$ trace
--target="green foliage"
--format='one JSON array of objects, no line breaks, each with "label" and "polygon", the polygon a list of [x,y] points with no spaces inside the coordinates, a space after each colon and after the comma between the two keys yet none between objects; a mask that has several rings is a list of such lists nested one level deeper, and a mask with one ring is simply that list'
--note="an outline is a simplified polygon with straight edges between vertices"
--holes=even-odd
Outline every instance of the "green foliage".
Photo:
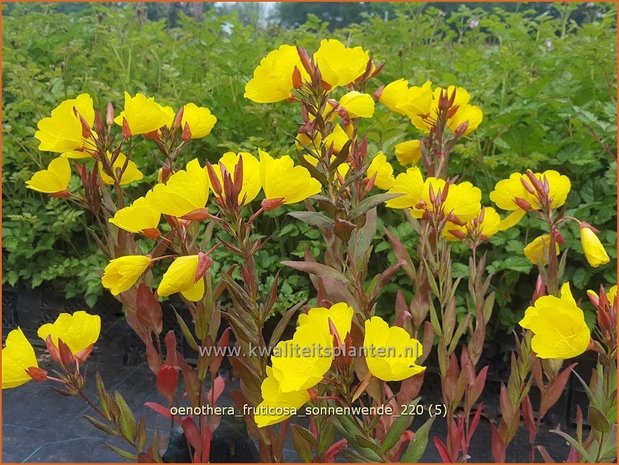
[{"label": "green foliage", "polygon": [[[355,24],[329,32],[338,22],[327,16],[311,16],[296,28],[286,29],[274,24],[262,29],[254,21],[212,8],[199,11],[156,5],[119,4],[113,7],[92,3],[82,7],[16,3],[2,6],[11,13],[3,19],[3,283],[31,286],[52,283],[68,295],[85,294],[91,303],[101,292],[98,275],[105,263],[86,232],[91,220],[74,205],[28,191],[23,184],[33,172],[47,165],[51,155],[37,151],[36,124],[62,100],[88,91],[102,110],[110,99],[118,110],[123,106],[123,90],[156,96],[159,102],[177,107],[189,101],[208,106],[219,119],[211,136],[195,143],[184,157],[215,161],[225,151],[264,149],[278,155],[295,152],[290,137],[298,129],[299,117],[291,104],[257,105],[243,98],[244,86],[262,56],[283,43],[298,44],[314,51],[321,38],[336,37],[351,45],[361,45],[386,65],[375,86],[403,77],[418,85],[429,79],[440,85],[456,84],[465,87],[484,112],[482,125],[456,148],[449,172],[480,187],[486,197],[497,181],[515,171],[557,169],[573,181],[567,211],[603,230],[601,237],[613,262],[616,257],[616,50],[615,5],[529,4],[507,5],[511,12],[495,6],[438,5],[399,3],[363,7]],[[510,329],[522,314],[535,281],[535,271],[522,254],[523,245],[541,232],[539,223],[525,219],[519,228],[499,234],[485,247],[500,310],[495,331]],[[256,261],[271,276],[281,267],[276,257],[301,257],[306,248],[319,257],[323,247],[315,229],[282,213],[273,212],[259,220],[259,234],[270,239]],[[395,162],[393,145],[418,136],[409,122],[378,105],[374,119],[366,124],[372,152],[381,150]],[[595,269],[586,266],[575,227],[564,235],[570,251],[566,276],[578,291],[616,280],[612,265]],[[282,311],[299,299],[312,297],[307,279],[285,269],[281,273]],[[157,169],[148,140],[137,146],[135,160],[148,178],[131,188],[139,195],[145,192]],[[415,234],[399,213],[380,208],[380,221],[411,247],[415,247]],[[371,276],[395,261],[379,225]],[[391,315],[395,290],[400,286],[410,299],[406,278],[398,273],[379,302],[378,314]],[[231,264],[233,259],[222,250],[215,252],[220,268]],[[454,273],[466,274],[467,255],[463,249]]]}]

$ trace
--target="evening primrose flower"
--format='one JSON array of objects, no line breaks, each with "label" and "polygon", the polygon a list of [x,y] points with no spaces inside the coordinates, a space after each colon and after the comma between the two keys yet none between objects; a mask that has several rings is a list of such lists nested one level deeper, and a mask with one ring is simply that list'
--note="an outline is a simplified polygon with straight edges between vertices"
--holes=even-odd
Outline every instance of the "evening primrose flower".
[{"label": "evening primrose flower", "polygon": [[401,381],[424,371],[425,367],[416,365],[416,361],[422,354],[422,347],[419,341],[411,337],[403,328],[395,326],[391,328],[381,317],[375,316],[365,322],[364,352],[367,365],[370,372],[375,377],[384,381]]},{"label": "evening primrose flower", "polygon": [[[534,264],[540,266],[546,265],[549,263],[550,249],[550,234],[544,234],[537,237],[524,248],[524,255]],[[560,252],[559,245],[555,240],[555,255],[559,255]]]},{"label": "evening primrose flower", "polygon": [[581,244],[587,260],[590,266],[595,267],[607,264],[610,260],[610,259],[598,237],[588,224],[584,223],[581,223],[580,228],[580,232]]},{"label": "evening primrose flower", "polygon": [[51,116],[40,120],[37,125],[38,129],[35,133],[35,137],[40,142],[38,149],[42,151],[48,151],[60,153],[69,152],[82,148],[86,143],[83,137],[82,127],[82,123],[79,117],[75,114],[74,109],[79,113],[89,127],[92,127],[95,117],[92,98],[88,94],[84,93],[73,99],[69,99],[62,102],[51,112]]},{"label": "evening primrose flower", "polygon": [[193,159],[186,166],[186,170],[180,170],[170,176],[165,184],[159,183],[147,194],[146,198],[153,208],[164,214],[177,217],[181,217],[195,210],[204,208],[207,202],[209,194],[209,184],[208,173],[206,169],[202,167],[197,159]]},{"label": "evening primrose flower", "polygon": [[[239,204],[244,205],[248,204],[256,198],[259,193],[262,186],[261,184],[260,163],[258,159],[250,153],[246,152],[241,152],[237,153],[231,152],[225,152],[219,160],[219,164],[223,164],[234,180],[235,169],[241,157],[243,161],[243,173],[242,188],[238,197]],[[216,164],[214,171],[221,185],[223,185],[223,180],[221,170]]]},{"label": "evening primrose flower", "polygon": [[421,144],[420,140],[410,140],[395,145],[395,153],[396,157],[400,163],[405,166],[411,164],[409,165],[414,165],[420,160],[422,155]]},{"label": "evening primrose flower", "polygon": [[590,340],[590,331],[585,322],[583,311],[578,307],[571,293],[569,283],[565,283],[561,289],[561,297],[549,296],[544,296],[537,299],[534,304],[526,309],[524,318],[519,322],[521,327],[531,330],[534,334],[532,341],[532,350],[536,353],[538,358],[545,359],[567,359],[575,357],[583,353],[587,350]]},{"label": "evening primrose flower", "polygon": [[134,201],[131,205],[118,210],[113,217],[109,219],[109,222],[122,229],[131,233],[142,233],[143,231],[157,228],[162,214],[151,205],[143,196]]},{"label": "evening primrose flower", "polygon": [[196,280],[199,262],[199,256],[197,255],[179,257],[175,259],[164,274],[157,290],[158,295],[164,297],[179,292],[189,301],[196,302],[202,299],[205,293],[204,280],[202,277]]},{"label": "evening primrose flower", "polygon": [[332,87],[344,86],[349,84],[365,73],[370,57],[368,52],[359,47],[349,48],[336,39],[323,39],[318,50],[313,55],[314,60],[320,71],[322,79]]},{"label": "evening primrose flower", "polygon": [[181,122],[181,127],[184,128],[188,125],[191,135],[191,139],[199,139],[205,137],[210,133],[217,121],[217,119],[207,107],[199,107],[193,103],[186,103],[183,108],[183,114]]},{"label": "evening primrose flower", "polygon": [[[339,124],[336,124],[333,129],[331,133],[327,135],[324,139],[324,146],[328,148],[332,146],[333,150],[333,153],[337,154],[341,151],[345,144],[351,139],[352,133],[348,132],[342,128]],[[352,129],[352,124],[346,127]]]},{"label": "evening primrose flower", "polygon": [[388,190],[395,184],[395,178],[393,175],[393,168],[387,160],[385,155],[380,151],[373,159],[367,170],[367,175],[368,179],[374,178],[374,183],[379,189]]},{"label": "evening primrose flower", "polygon": [[404,110],[399,106],[406,98],[409,88],[407,79],[399,79],[388,84],[380,91],[379,102],[384,105],[390,110],[400,114],[405,115]]},{"label": "evening primrose flower", "polygon": [[58,339],[62,340],[69,348],[73,355],[77,356],[81,353],[88,352],[99,338],[101,327],[101,319],[99,315],[91,315],[84,311],[76,311],[74,314],[62,313],[58,316],[54,323],[48,323],[43,325],[38,329],[37,334],[44,342],[50,337],[53,345],[58,349]]},{"label": "evening primrose flower", "polygon": [[[490,194],[490,199],[501,209],[512,212],[502,221],[501,230],[504,230],[517,224],[524,216],[528,210],[537,210],[541,209],[541,205],[539,195],[534,189],[532,193],[525,185],[532,189],[531,183],[527,175],[519,173],[514,173],[507,179],[501,180],[495,185],[495,189]],[[548,197],[550,201],[550,207],[555,209],[564,205],[571,188],[570,179],[554,170],[548,170],[542,173],[534,173],[535,178],[542,184],[546,182],[549,188]]]},{"label": "evening primrose flower", "polygon": [[[616,296],[617,292],[617,285],[613,285],[613,286],[609,288],[606,292],[606,296],[610,306],[614,306]],[[595,301],[596,300],[600,299],[596,291],[592,290],[587,290],[587,294],[591,297],[594,297]],[[597,306],[597,302],[593,304]]]},{"label": "evening primrose flower", "polygon": [[404,173],[399,174],[396,178],[393,185],[388,192],[390,194],[403,194],[398,197],[388,200],[385,205],[389,208],[401,209],[410,207],[418,203],[421,198],[424,186],[423,178],[420,169],[417,167],[410,168]]},{"label": "evening primrose flower", "polygon": [[261,182],[266,200],[272,200],[281,199],[283,204],[290,204],[299,202],[307,198],[320,192],[322,188],[320,182],[310,176],[310,172],[305,168],[301,166],[294,166],[293,160],[287,154],[278,159],[274,159],[266,152],[259,150],[261,175]]},{"label": "evening primrose flower", "polygon": [[459,225],[452,222],[448,221],[442,233],[444,237],[450,240],[458,240],[467,236],[471,238],[477,238],[481,240],[487,240],[499,231],[500,217],[494,208],[490,207],[484,207],[476,217],[468,221],[463,225]]},{"label": "evening primrose flower", "polygon": [[164,107],[156,102],[152,96],[148,98],[141,93],[137,93],[133,98],[127,91],[124,92],[125,104],[124,109],[114,120],[115,123],[122,126],[124,118],[132,135],[148,134],[159,129],[164,126],[171,126],[174,119],[174,112],[171,107]]},{"label": "evening primrose flower", "polygon": [[310,324],[322,331],[329,331],[329,320],[332,322],[336,330],[341,341],[346,338],[351,328],[354,311],[346,302],[339,302],[328,308],[324,307],[317,307],[309,309],[306,314],[301,314],[298,319],[299,325]]},{"label": "evening primrose flower", "polygon": [[[133,161],[127,161],[127,157],[123,153],[119,153],[113,163],[112,168],[115,172],[122,169],[126,163],[126,167],[122,174],[118,184],[125,185],[143,179],[143,175],[136,165]],[[113,178],[105,172],[101,163],[99,163],[99,174],[103,182],[108,185],[115,185],[114,178]],[[108,162],[111,161],[112,155],[108,151],[106,155]]]},{"label": "evening primrose flower", "polygon": [[351,119],[360,117],[365,118],[370,118],[374,115],[375,103],[371,95],[352,90],[340,98],[339,105],[345,109]]},{"label": "evening primrose flower", "polygon": [[272,358],[273,372],[280,385],[280,389],[284,392],[293,392],[313,387],[322,380],[331,367],[333,356],[333,336],[330,329],[329,321],[331,321],[341,341],[345,339],[351,328],[353,313],[353,309],[344,302],[333,304],[330,308],[320,307],[310,309],[308,313],[299,317],[299,323],[292,340],[282,341],[274,348]]},{"label": "evening primrose flower", "polygon": [[52,160],[46,169],[35,172],[30,180],[26,181],[26,187],[39,192],[50,194],[59,194],[66,193],[71,175],[71,170],[69,160],[63,157],[59,157]]},{"label": "evening primrose flower", "polygon": [[103,288],[109,289],[111,293],[115,296],[131,288],[152,263],[151,257],[140,255],[128,255],[111,260],[106,267],[102,279]]},{"label": "evening primrose flower", "polygon": [[418,204],[412,206],[411,215],[416,218],[422,218],[425,212],[434,212],[434,206],[432,199],[431,190],[435,196],[444,195],[445,189],[447,189],[447,195],[440,206],[440,211],[447,217],[456,217],[460,222],[465,223],[474,218],[480,213],[481,207],[481,193],[480,189],[474,186],[469,182],[465,182],[458,184],[450,184],[447,188],[447,182],[443,179],[432,177],[428,177],[424,182],[420,200]]},{"label": "evening primrose flower", "polygon": [[255,70],[252,79],[246,84],[245,89],[244,97],[249,99],[257,103],[273,103],[288,99],[292,97],[292,91],[294,87],[293,78],[296,69],[299,74],[302,81],[308,81],[309,77],[301,61],[296,47],[289,45],[282,45],[277,49],[270,52],[261,60],[259,65]]},{"label": "evening primrose flower", "polygon": [[433,115],[435,118],[437,105],[433,100],[434,96],[432,89],[432,81],[427,81],[420,86],[413,86],[408,88],[404,91],[400,84],[396,89],[400,94],[399,97],[400,101],[396,105],[396,111],[409,117],[413,123],[421,130],[428,131],[430,127],[423,118]]},{"label": "evening primrose flower", "polygon": [[267,376],[261,385],[262,401],[256,408],[256,412],[254,419],[258,427],[261,428],[275,424],[285,420],[291,417],[293,412],[299,409],[306,403],[310,401],[310,397],[309,393],[305,388],[297,391],[283,392],[280,387],[280,385],[273,373],[273,369],[267,365],[266,370]]},{"label": "evening primrose flower", "polygon": [[38,364],[35,352],[31,344],[25,336],[20,327],[10,331],[6,339],[6,344],[2,351],[2,389],[16,388],[34,379],[26,372],[31,368],[38,368]]}]

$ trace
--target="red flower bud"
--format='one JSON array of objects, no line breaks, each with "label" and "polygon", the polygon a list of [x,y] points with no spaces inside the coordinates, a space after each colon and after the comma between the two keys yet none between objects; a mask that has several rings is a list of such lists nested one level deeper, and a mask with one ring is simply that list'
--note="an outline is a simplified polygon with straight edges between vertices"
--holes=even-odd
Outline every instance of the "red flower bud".
[{"label": "red flower bud", "polygon": [[142,234],[149,239],[154,240],[158,239],[161,235],[161,233],[158,228],[146,228],[141,231]]},{"label": "red flower bud", "polygon": [[209,218],[210,215],[207,207],[204,208],[200,208],[192,211],[181,217],[182,219],[190,221],[204,221]]},{"label": "red flower bud", "polygon": [[302,84],[303,84],[300,70],[295,66],[292,77],[293,89],[297,89],[301,88]]},{"label": "red flower bud", "polygon": [[518,197],[514,199],[514,202],[522,209],[526,211],[531,211],[532,207],[530,203],[524,199]]},{"label": "red flower bud", "polygon": [[209,161],[206,165],[208,173],[211,186],[216,194],[220,197],[221,197],[223,190],[220,182],[213,167]]},{"label": "red flower bud", "polygon": [[178,373],[176,369],[168,364],[161,365],[162,366],[157,374],[156,381],[158,391],[166,400],[171,405],[175,400],[178,383]]},{"label": "red flower bud", "polygon": [[182,106],[177,113],[173,124],[173,129],[177,129],[181,126],[182,120],[184,113],[184,106]]},{"label": "red flower bud", "polygon": [[212,265],[213,261],[210,256],[202,252],[198,252],[198,264],[196,273],[195,282],[197,282],[204,276],[206,272],[210,267]]},{"label": "red flower bud", "polygon": [[285,199],[283,198],[276,198],[274,199],[265,199],[261,202],[261,206],[264,211],[270,211],[275,209],[278,208],[284,204]]},{"label": "red flower bud", "polygon": [[114,110],[112,102],[108,102],[106,114],[106,124],[111,127],[114,123]]},{"label": "red flower bud", "polygon": [[29,376],[35,381],[39,382],[43,382],[47,380],[47,371],[41,368],[37,367],[29,367],[26,371]]},{"label": "red flower bud", "polygon": [[123,139],[128,139],[132,137],[132,133],[129,126],[127,121],[125,117],[123,117],[122,130],[122,135]]},{"label": "red flower bud", "polygon": [[183,141],[187,141],[191,140],[192,136],[192,134],[188,123],[185,123],[185,125],[183,129],[182,138]]},{"label": "red flower bud", "polygon": [[468,120],[463,122],[459,125],[458,126],[455,131],[455,135],[458,137],[460,137],[464,135],[468,129],[469,125],[469,121]]}]

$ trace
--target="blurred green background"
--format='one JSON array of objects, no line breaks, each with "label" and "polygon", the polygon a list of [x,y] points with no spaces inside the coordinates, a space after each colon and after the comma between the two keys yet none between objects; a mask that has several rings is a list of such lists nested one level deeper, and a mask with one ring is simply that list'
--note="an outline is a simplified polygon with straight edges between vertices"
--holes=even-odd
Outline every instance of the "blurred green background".
[{"label": "blurred green background", "polygon": [[[570,177],[572,184],[568,212],[596,226],[612,262],[596,270],[586,264],[574,224],[563,231],[570,250],[566,275],[581,298],[585,289],[616,281],[616,6],[611,3],[506,3],[502,4],[360,3],[211,4],[181,3],[90,4],[86,3],[39,4],[3,3],[2,54],[3,166],[3,285],[43,289],[70,297],[83,295],[91,306],[102,293],[99,276],[105,263],[86,231],[92,219],[70,203],[28,191],[23,183],[51,160],[52,154],[38,152],[34,134],[37,122],[61,101],[87,91],[102,110],[109,100],[120,110],[124,91],[142,92],[176,108],[189,101],[210,107],[219,120],[211,136],[196,142],[184,156],[214,161],[225,151],[266,149],[277,155],[293,152],[291,140],[301,118],[289,104],[259,105],[243,98],[244,86],[263,55],[282,44],[299,44],[313,52],[322,38],[337,38],[352,46],[361,45],[387,66],[370,90],[403,76],[415,85],[431,79],[436,85],[456,84],[467,89],[485,114],[480,128],[457,146],[449,172],[482,188],[485,201],[497,181],[515,171],[555,169]],[[539,222],[525,219],[519,227],[495,236],[485,249],[497,296],[497,311],[491,326],[491,336],[501,336],[523,316],[537,273],[521,252],[526,243],[541,232]],[[301,256],[306,247],[320,255],[319,232],[280,212],[259,223],[259,235],[276,234],[257,259],[267,276],[273,275],[283,257]],[[393,145],[416,136],[416,130],[404,119],[378,106],[375,116],[366,126],[372,152],[382,150],[393,159]],[[307,277],[284,269],[279,308],[284,309],[312,293]],[[156,170],[152,146],[145,140],[137,146],[135,159],[147,177],[130,188],[139,196],[149,188]],[[416,238],[401,214],[380,208],[380,221],[414,248]],[[379,302],[378,314],[391,315],[395,291],[399,286],[410,296],[410,285],[403,273],[395,278]],[[377,272],[395,260],[379,226],[372,270]],[[456,256],[455,276],[466,276],[467,253],[463,249]],[[223,267],[232,259],[219,249],[216,266]],[[459,301],[461,314],[465,311],[464,294]]]}]

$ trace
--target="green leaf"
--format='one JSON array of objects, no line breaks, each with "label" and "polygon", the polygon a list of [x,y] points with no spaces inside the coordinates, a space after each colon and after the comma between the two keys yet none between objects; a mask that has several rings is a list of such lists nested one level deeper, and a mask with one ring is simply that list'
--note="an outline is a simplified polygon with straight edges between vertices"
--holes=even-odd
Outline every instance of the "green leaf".
[{"label": "green leaf", "polygon": [[395,193],[390,194],[386,193],[381,194],[377,194],[366,198],[360,202],[357,206],[352,209],[348,215],[350,219],[354,219],[361,215],[365,213],[369,210],[389,200],[390,200],[401,196],[405,194]]},{"label": "green leaf", "polygon": [[318,212],[300,211],[296,211],[294,212],[289,212],[288,215],[293,217],[309,225],[317,227],[323,229],[331,229],[334,225],[334,221],[323,214]]},{"label": "green leaf", "polygon": [[416,463],[420,461],[427,446],[429,432],[433,422],[436,417],[432,417],[417,429],[414,436],[400,460],[403,463]]}]

